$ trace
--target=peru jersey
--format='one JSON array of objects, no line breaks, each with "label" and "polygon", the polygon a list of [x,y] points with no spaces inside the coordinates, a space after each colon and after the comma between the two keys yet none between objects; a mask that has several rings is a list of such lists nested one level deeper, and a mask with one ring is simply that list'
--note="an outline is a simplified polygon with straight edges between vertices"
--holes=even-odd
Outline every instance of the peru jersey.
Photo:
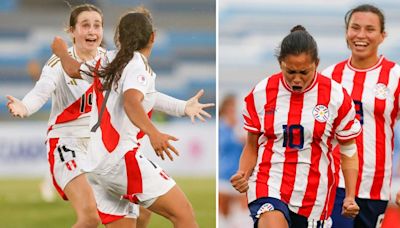
[{"label": "peru jersey", "polygon": [[378,63],[373,67],[364,70],[356,69],[350,65],[350,59],[329,67],[323,71],[323,74],[331,77],[345,88],[352,98],[355,104],[358,119],[360,120],[363,130],[359,137],[356,138],[359,158],[359,174],[357,184],[356,193],[359,198],[378,200],[389,200],[390,194],[392,163],[392,155],[394,147],[394,125],[399,116],[400,70],[400,66],[392,62],[381,56]]},{"label": "peru jersey", "polygon": [[288,204],[291,211],[312,219],[325,220],[331,213],[333,206],[334,190],[337,185],[337,176],[338,168],[334,159],[339,159],[339,156],[333,156],[332,149],[338,142],[337,140],[350,140],[357,136],[361,129],[359,122],[355,118],[355,110],[351,98],[339,84],[317,73],[314,82],[302,93],[293,93],[283,78],[282,72],[262,80],[245,99],[244,120],[246,130],[253,133],[260,134],[257,164],[249,180],[248,203],[262,197],[271,197],[279,199]]},{"label": "peru jersey", "polygon": [[[87,81],[80,79],[72,79],[65,73],[58,57],[53,55],[48,61],[44,67],[40,78],[33,89],[26,95],[22,101],[27,108],[28,112],[28,116],[38,111],[51,96],[52,100],[51,112],[48,123],[49,130],[47,138],[70,137],[89,137],[89,132],[88,128],[89,122],[89,113],[91,109],[91,93],[90,85]],[[79,61],[79,59],[72,46],[68,51],[71,56]],[[98,55],[104,54],[105,52],[102,48],[98,48]]]},{"label": "peru jersey", "polygon": [[[135,89],[141,92],[144,96],[142,105],[146,113],[150,115],[156,99],[155,81],[156,75],[151,69],[147,62],[146,58],[138,52],[135,52],[133,57],[124,69],[117,85],[113,84],[111,90],[102,91],[102,80],[97,77],[92,77],[82,74],[83,78],[90,81],[94,81],[93,85],[94,89],[91,120],[90,119],[91,138],[89,146],[89,161],[92,163],[87,166],[88,171],[101,172],[106,171],[114,165],[129,151],[139,146],[139,139],[143,137],[144,133],[130,121],[124,109],[123,102],[123,93],[130,89]],[[114,59],[116,53],[111,51],[106,53],[106,57],[99,60],[97,64],[104,66]],[[88,71],[87,67],[84,64],[80,66],[83,71]]]}]

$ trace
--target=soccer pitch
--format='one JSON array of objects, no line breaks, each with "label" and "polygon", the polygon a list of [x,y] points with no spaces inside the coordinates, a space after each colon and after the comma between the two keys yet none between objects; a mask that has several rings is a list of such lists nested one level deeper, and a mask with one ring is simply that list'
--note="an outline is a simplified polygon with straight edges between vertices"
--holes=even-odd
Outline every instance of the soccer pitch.
[{"label": "soccer pitch", "polygon": [[[69,203],[62,201],[57,195],[57,201],[50,203],[44,202],[41,198],[39,190],[39,184],[41,180],[37,179],[0,179],[0,214],[2,227],[17,228],[24,228],[28,227],[32,228],[39,227],[71,227],[75,220],[75,215],[72,208]],[[192,204],[196,214],[196,218],[200,227],[216,227],[216,191],[215,178],[188,178],[175,178],[176,181],[186,194]],[[173,227],[169,221],[157,215],[153,214],[150,223],[149,228],[163,228]]]}]

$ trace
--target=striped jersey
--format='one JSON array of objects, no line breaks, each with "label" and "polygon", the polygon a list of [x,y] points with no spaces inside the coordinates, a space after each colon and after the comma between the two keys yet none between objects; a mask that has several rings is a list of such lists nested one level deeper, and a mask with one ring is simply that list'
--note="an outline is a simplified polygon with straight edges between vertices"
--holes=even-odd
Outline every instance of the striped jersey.
[{"label": "striped jersey", "polygon": [[[111,90],[102,90],[102,84],[103,80],[98,77],[93,77],[82,74],[83,78],[89,81],[93,81],[93,91],[94,89],[92,108],[92,113],[90,122],[91,138],[88,151],[90,164],[87,167],[88,171],[101,172],[106,172],[111,168],[129,151],[139,146],[139,140],[145,135],[141,130],[130,121],[124,109],[123,93],[130,89],[135,89],[141,92],[144,96],[142,105],[146,113],[150,116],[157,97],[157,93],[155,89],[155,83],[156,75],[150,67],[145,56],[138,52],[134,52],[134,56],[125,67],[117,84],[113,83]],[[99,59],[96,67],[104,66],[115,58],[116,51],[108,51],[105,58]],[[80,70],[88,71],[88,67],[83,63]]]},{"label": "striped jersey", "polygon": [[356,109],[357,117],[362,125],[363,131],[356,139],[359,158],[359,173],[356,190],[356,195],[360,198],[378,200],[389,200],[390,192],[392,165],[392,157],[394,146],[394,125],[399,116],[400,70],[400,66],[392,62],[381,56],[377,64],[369,69],[357,69],[351,66],[350,59],[343,61],[324,70],[323,74],[331,77],[345,88],[353,99]]},{"label": "striped jersey", "polygon": [[[50,116],[48,122],[48,138],[69,137],[89,137],[89,132],[88,128],[89,122],[89,113],[91,109],[91,93],[90,85],[87,81],[80,79],[74,79],[69,77],[63,70],[60,60],[57,56],[53,55],[44,66],[40,77],[35,86],[22,100],[28,111],[28,116],[39,110],[51,96],[52,102]],[[68,52],[73,58],[80,61],[79,57],[76,54],[74,47],[69,47]],[[98,48],[97,55],[102,55],[106,52],[102,48]]]},{"label": "striped jersey", "polygon": [[340,140],[344,141],[352,139],[358,135],[361,129],[360,125],[355,117],[356,113],[351,98],[339,84],[317,73],[311,85],[302,93],[294,93],[286,83],[281,72],[267,78],[258,83],[245,99],[245,107],[243,112],[245,128],[249,132],[260,134],[257,163],[249,180],[249,190],[247,194],[249,203],[263,197],[271,197],[279,199],[288,204],[290,210],[296,213],[312,219],[325,220],[331,213],[333,207],[334,193],[337,183],[338,162],[333,162],[340,156],[333,156],[332,149]]}]

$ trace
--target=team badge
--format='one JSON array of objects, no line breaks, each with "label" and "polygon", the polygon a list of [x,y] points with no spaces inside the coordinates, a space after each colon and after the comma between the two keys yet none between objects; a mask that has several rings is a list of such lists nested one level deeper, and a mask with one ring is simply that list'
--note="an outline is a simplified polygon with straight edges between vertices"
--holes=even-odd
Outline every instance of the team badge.
[{"label": "team badge", "polygon": [[137,77],[137,81],[142,85],[146,85],[147,83],[146,76],[142,75],[138,75]]},{"label": "team badge", "polygon": [[314,119],[318,121],[319,122],[324,123],[328,120],[329,116],[329,110],[326,106],[322,105],[318,105],[314,107],[313,112]]},{"label": "team badge", "polygon": [[65,163],[67,167],[67,169],[71,171],[75,170],[77,166],[75,161],[73,160],[71,160]]},{"label": "team badge", "polygon": [[257,212],[256,218],[259,218],[261,214],[265,213],[266,212],[275,210],[274,206],[273,205],[269,203],[264,203],[266,204],[263,204]]},{"label": "team badge", "polygon": [[383,83],[379,83],[377,84],[376,84],[374,89],[375,91],[375,97],[378,99],[382,100],[386,99],[389,93],[389,90],[386,85],[382,84]]}]

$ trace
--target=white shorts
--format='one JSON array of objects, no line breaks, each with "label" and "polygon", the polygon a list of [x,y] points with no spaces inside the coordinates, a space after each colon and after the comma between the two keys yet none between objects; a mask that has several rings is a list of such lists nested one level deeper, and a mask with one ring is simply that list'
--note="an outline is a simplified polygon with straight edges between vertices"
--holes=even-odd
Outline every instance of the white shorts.
[{"label": "white shorts", "polygon": [[175,185],[175,181],[171,178],[156,164],[145,157],[135,148],[134,150],[127,152],[123,158],[108,172],[103,174],[97,174],[96,172],[88,173],[88,178],[95,194],[98,209],[103,225],[117,220],[129,215],[129,202],[141,205],[147,208],[160,196],[165,194]]},{"label": "white shorts", "polygon": [[64,200],[67,200],[67,197],[63,191],[66,185],[73,179],[78,176],[82,174],[81,167],[85,160],[87,155],[87,149],[89,138],[49,138],[46,143],[48,154],[48,160],[50,167],[50,171],[53,179],[53,183],[56,189]]}]

